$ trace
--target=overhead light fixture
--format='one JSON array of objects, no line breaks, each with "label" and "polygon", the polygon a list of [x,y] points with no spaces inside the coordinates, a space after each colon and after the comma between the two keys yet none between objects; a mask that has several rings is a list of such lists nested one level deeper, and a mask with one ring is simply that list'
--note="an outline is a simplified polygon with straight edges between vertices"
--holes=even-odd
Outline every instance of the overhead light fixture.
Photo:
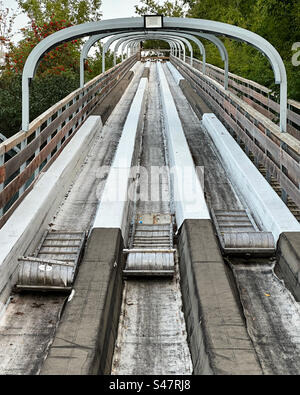
[{"label": "overhead light fixture", "polygon": [[163,28],[163,16],[161,15],[145,15],[144,18],[144,28],[147,29],[159,29]]}]

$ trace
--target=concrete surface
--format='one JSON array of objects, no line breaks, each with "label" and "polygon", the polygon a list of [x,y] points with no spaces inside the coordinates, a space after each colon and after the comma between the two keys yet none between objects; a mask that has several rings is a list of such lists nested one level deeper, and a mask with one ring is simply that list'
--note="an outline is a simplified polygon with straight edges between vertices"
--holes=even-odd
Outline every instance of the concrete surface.
[{"label": "concrete surface", "polygon": [[121,229],[124,238],[126,237],[125,233],[127,224],[129,199],[128,201],[128,189],[131,169],[136,143],[137,132],[141,128],[144,116],[145,106],[145,99],[147,91],[148,82],[148,78],[142,78],[133,101],[127,118],[123,130],[116,154],[108,176],[99,208],[96,214],[93,226],[95,228],[101,228],[105,227]]},{"label": "concrete surface", "polygon": [[277,251],[277,261],[288,287],[290,288],[294,296],[299,303],[300,301],[300,232],[284,232],[280,237],[278,242]]},{"label": "concrete surface", "polygon": [[[187,375],[192,373],[192,365],[187,340],[186,328],[182,308],[182,302],[179,281],[178,266],[174,279],[129,279],[125,281],[121,316],[118,337],[113,362],[112,375],[145,374],[162,375],[171,374]],[[157,66],[153,62],[150,66],[149,85],[146,116],[143,129],[139,131],[142,135],[142,142],[137,163],[150,175],[152,165],[159,168],[169,165],[162,107],[158,83]],[[136,186],[140,198],[134,206],[133,214],[140,215],[154,213],[174,214],[169,174],[167,170],[158,181],[141,173]],[[159,199],[150,199],[153,195]]]},{"label": "concrete surface", "polygon": [[226,129],[214,114],[205,114],[203,117],[203,122],[222,159],[225,168],[229,177],[243,198],[262,230],[272,232],[276,243],[282,232],[300,232],[300,224],[277,194],[251,161]]},{"label": "concrete surface", "polygon": [[179,240],[178,244],[180,259],[181,287],[183,298],[184,312],[187,325],[188,338],[194,367],[194,374],[201,375],[262,375],[262,370],[252,343],[247,331],[235,289],[218,248],[212,225],[210,220],[186,220],[180,230]]},{"label": "concrete surface", "polygon": [[66,294],[52,294],[50,298],[45,294],[33,295],[29,293],[24,295],[16,294],[12,296],[6,310],[4,311],[0,318],[0,375],[34,375],[38,374],[44,361],[44,357],[48,350],[52,339],[55,333],[58,321],[60,317],[66,298]]},{"label": "concrete surface", "polygon": [[43,173],[30,192],[18,207],[14,213],[0,231],[0,309],[5,304],[7,299],[16,280],[15,275],[18,264],[17,258],[22,256],[31,244],[36,244],[42,236],[44,230],[50,221],[73,180],[77,175],[86,155],[92,147],[92,140],[95,135],[102,127],[101,117],[97,116],[91,116],[85,122],[47,172]]},{"label": "concrete surface", "polygon": [[101,118],[104,125],[105,123],[120,100],[122,96],[128,87],[130,83],[134,76],[134,71],[130,70],[118,83],[109,94],[109,95],[104,98],[97,106],[93,112],[93,115],[99,115]]},{"label": "concrete surface", "polygon": [[177,85],[179,85],[182,80],[184,80],[184,78],[181,74],[175,67],[171,62],[166,62],[167,65]]},{"label": "concrete surface", "polygon": [[199,95],[197,92],[187,80],[182,80],[179,85],[186,98],[188,99],[189,103],[200,120],[203,116],[206,113],[212,113],[211,109]]},{"label": "concrete surface", "polygon": [[247,329],[250,337],[253,343],[264,374],[267,375],[299,375],[300,371],[300,338],[299,334],[300,322],[300,306],[285,285],[274,273],[274,265],[266,262],[253,259],[250,263],[247,260],[231,261],[231,266],[236,280],[243,309],[247,323]]},{"label": "concrete surface", "polygon": [[178,228],[181,226],[185,219],[209,219],[210,215],[208,211],[200,181],[195,170],[195,166],[185,137],[180,119],[162,66],[159,62],[158,67],[160,85],[160,89],[163,107],[170,165],[172,169],[172,174],[174,179],[173,184],[173,188],[176,219]]},{"label": "concrete surface", "polygon": [[81,266],[74,287],[74,295],[71,301],[67,303],[47,358],[41,370],[41,375],[76,375],[109,374],[120,313],[122,297],[123,244],[120,229],[101,229],[93,229],[89,238]]},{"label": "concrete surface", "polygon": [[170,74],[165,70],[169,84],[174,100],[183,128],[186,139],[195,165],[204,169],[204,189],[206,202],[208,206],[218,210],[236,210],[243,209],[244,207],[228,177],[216,150],[202,123],[196,114],[191,107],[191,106],[180,86],[177,86]]},{"label": "concrete surface", "polygon": [[[95,134],[92,143],[75,179],[63,197],[56,212],[40,231],[42,233],[48,228],[57,230],[80,231],[88,231],[92,224],[103,190],[106,178],[100,170],[104,166],[109,166],[112,162],[130,106],[136,92],[141,75],[138,67],[135,76],[118,104],[102,129]],[[54,337],[56,327],[59,321],[57,311],[62,310],[65,296],[56,304],[58,298],[51,293],[44,296],[42,306],[38,308],[41,304],[41,297],[40,293],[13,295],[17,303],[11,303],[7,306],[7,310],[3,312],[3,320],[0,325],[0,335],[2,348],[6,350],[0,362],[0,373],[4,371],[8,374],[14,374],[17,370],[26,374],[30,372],[33,374],[38,373],[41,361],[47,356],[48,348]],[[32,253],[39,240],[33,241],[26,252],[28,254]],[[25,336],[15,336],[16,328],[24,328],[22,332]],[[11,330],[6,330],[7,322]],[[49,315],[56,318],[48,319]],[[18,320],[12,320],[15,316]]]}]

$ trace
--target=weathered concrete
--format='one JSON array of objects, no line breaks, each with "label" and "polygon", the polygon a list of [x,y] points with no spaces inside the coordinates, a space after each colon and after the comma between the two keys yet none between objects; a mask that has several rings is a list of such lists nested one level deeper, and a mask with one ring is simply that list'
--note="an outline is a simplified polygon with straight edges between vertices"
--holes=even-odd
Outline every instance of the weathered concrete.
[{"label": "weathered concrete", "polygon": [[46,172],[41,174],[39,179],[34,186],[31,192],[26,197],[18,207],[14,213],[0,231],[0,309],[6,301],[16,280],[16,270],[18,266],[18,257],[22,256],[30,245],[36,245],[41,238],[44,231],[47,227],[68,189],[78,174],[87,154],[92,146],[94,136],[103,128],[100,116],[91,116],[86,121],[60,155],[52,165]]},{"label": "weathered concrete", "polygon": [[251,341],[247,332],[238,301],[235,297],[236,289],[230,280],[229,273],[222,259],[210,220],[186,220],[180,230],[178,246],[180,257],[181,287],[190,348],[194,367],[194,374],[235,375],[263,374]]},{"label": "weathered concrete", "polygon": [[[95,134],[88,152],[73,183],[64,196],[57,211],[39,232],[42,233],[48,228],[59,230],[78,231],[88,231],[92,224],[102,193],[106,177],[100,171],[102,167],[109,166],[112,162],[130,106],[135,94],[141,75],[142,69],[138,67],[133,80],[103,128]],[[37,373],[47,355],[48,347],[52,342],[60,318],[57,312],[61,310],[66,295],[60,295],[60,301],[53,293],[42,296],[38,293],[28,294],[23,293],[14,297],[13,302],[8,305],[0,323],[0,339],[2,351],[0,362],[0,374],[33,374]],[[26,252],[27,255],[32,253],[36,247],[34,240]],[[21,327],[23,336],[18,336]]]},{"label": "weathered concrete", "polygon": [[120,100],[125,91],[129,85],[134,75],[134,72],[130,70],[118,83],[113,89],[103,100],[99,102],[99,104],[93,112],[93,115],[100,115],[103,123],[104,124],[107,120],[116,106]]},{"label": "weathered concrete", "polygon": [[174,78],[176,84],[179,85],[182,80],[184,80],[184,78],[181,74],[175,67],[171,62],[168,62],[166,63],[171,73],[173,78]]},{"label": "weathered concrete", "polygon": [[203,117],[203,122],[209,134],[221,157],[225,168],[230,179],[254,216],[261,229],[268,232],[272,232],[275,242],[277,242],[281,233],[286,232],[300,232],[300,224],[274,190],[239,146],[238,144],[223,125],[214,114],[205,114]]},{"label": "weathered concrete", "polygon": [[36,294],[27,293],[23,294],[15,294],[11,296],[10,301],[2,317],[0,313],[0,375],[37,375],[42,365],[49,346],[49,342],[53,337],[55,333],[58,319],[59,319],[65,301],[67,297],[66,294],[54,294],[38,293]]},{"label": "weathered concrete", "polygon": [[212,111],[210,108],[191,85],[187,80],[184,80],[180,81],[179,85],[182,91],[189,102],[189,103],[200,120],[203,116],[206,113],[212,113]]},{"label": "weathered concrete", "polygon": [[[113,362],[112,375],[140,374],[153,375],[188,375],[192,373],[192,365],[187,340],[186,327],[182,309],[182,303],[177,264],[176,266],[175,275],[172,279],[160,278],[153,279],[131,278],[125,281],[122,309],[117,342]],[[150,73],[146,115],[144,125],[140,132],[143,136],[138,158],[138,162],[143,169],[137,183],[137,190],[140,197],[134,205],[136,214],[153,213],[173,214],[172,197],[169,175],[167,168],[160,179],[150,176],[152,166],[157,168],[168,166],[168,154],[165,140],[157,71],[157,64],[149,62]]]},{"label": "weathered concrete", "polygon": [[295,300],[292,294],[285,286],[284,282],[279,279],[274,273],[274,261],[273,264],[265,259],[254,259],[231,259],[231,265],[236,281],[247,324],[247,330],[252,341],[263,371],[264,375],[299,375],[300,371],[300,341],[299,337],[300,319],[300,305]]},{"label": "weathered concrete", "polygon": [[121,229],[124,239],[126,238],[126,233],[128,218],[129,201],[128,194],[129,181],[131,176],[131,168],[136,148],[137,134],[143,123],[148,82],[148,78],[142,78],[133,101],[123,129],[122,135],[109,174],[104,190],[100,205],[96,213],[93,228],[114,228]]},{"label": "weathered concrete", "polygon": [[287,283],[287,285],[292,292],[297,301],[300,302],[300,232],[286,232],[280,235],[277,250],[277,261],[283,274],[285,282]]},{"label": "weathered concrete", "polygon": [[110,374],[111,364],[118,327],[122,297],[122,272],[124,265],[122,250],[123,246],[121,231],[117,229],[99,229],[93,229],[89,238],[81,266],[74,287],[74,296],[67,304],[47,358],[41,370],[41,375],[75,375]]},{"label": "weathered concrete", "polygon": [[160,83],[160,89],[162,101],[162,107],[164,114],[166,137],[168,148],[169,162],[174,180],[173,181],[173,190],[176,220],[178,228],[181,226],[185,219],[201,219],[203,218],[210,219],[210,215],[206,204],[204,194],[195,167],[184,133],[183,129],[170,88],[162,65],[158,62],[158,71]]}]

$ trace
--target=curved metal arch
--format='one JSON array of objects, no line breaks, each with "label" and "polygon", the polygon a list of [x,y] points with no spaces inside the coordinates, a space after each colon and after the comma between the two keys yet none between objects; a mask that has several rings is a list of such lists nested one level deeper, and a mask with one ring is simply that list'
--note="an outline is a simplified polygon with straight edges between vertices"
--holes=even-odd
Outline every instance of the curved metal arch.
[{"label": "curved metal arch", "polygon": [[[83,88],[84,86],[84,63],[88,56],[88,53],[92,46],[97,42],[107,37],[111,36],[112,35],[107,33],[105,34],[100,34],[92,36],[89,39],[83,46],[82,51],[81,49],[80,64],[80,87]],[[105,59],[102,54],[102,72],[103,72],[103,67],[105,70],[105,64],[103,64],[103,62]],[[114,65],[116,65],[116,58],[114,55]],[[122,34],[128,35],[131,33],[125,32]],[[107,51],[108,50],[104,51],[107,52]]]},{"label": "curved metal arch", "polygon": [[[194,32],[193,34],[197,35],[202,38],[206,39],[216,45],[219,51],[221,58],[224,63],[224,70],[225,74],[224,81],[224,87],[227,91],[228,87],[228,83],[229,63],[228,53],[222,41],[216,37],[212,35],[203,34]],[[83,87],[84,85],[84,61],[87,57],[89,51],[92,46],[98,41],[108,36],[106,35],[96,35],[98,36],[93,36],[85,43],[81,53],[80,64],[80,86]],[[116,34],[108,40],[103,47],[102,60],[102,72],[106,71],[105,70],[105,54],[109,48],[111,44],[119,38],[137,35],[139,33],[130,33],[126,32],[124,33]],[[178,33],[176,30],[176,35],[188,38],[193,41],[197,44],[203,57],[203,74],[207,73],[206,72],[206,53],[204,45],[198,39],[194,37],[190,34],[186,34],[186,32],[182,32]],[[114,53],[114,65],[116,65],[116,53],[119,47],[125,40],[117,43]],[[174,31],[164,31],[159,33],[171,33]],[[122,61],[123,59],[123,55],[124,47],[123,45],[122,54]],[[193,60],[191,55],[191,65]],[[193,51],[189,46],[190,52]],[[185,54],[184,56],[184,62],[185,60]]]},{"label": "curved metal arch", "polygon": [[[172,49],[173,48],[176,52],[176,55],[180,48],[180,44],[173,39],[165,37],[160,37],[159,39],[168,43]],[[122,54],[122,60],[124,56],[124,50],[126,46],[132,44],[137,43],[145,38],[142,35],[140,38],[136,38],[126,39],[123,43],[124,48]],[[153,37],[153,39],[157,38],[158,39],[157,37]],[[151,38],[152,40],[152,35]]]},{"label": "curved metal arch", "polygon": [[[147,35],[148,37],[148,39],[158,39],[163,41],[164,36],[165,37],[173,41],[176,46],[179,57],[182,49],[183,56],[183,60],[185,60],[186,54],[186,50],[184,44],[180,39],[173,37],[169,36],[171,35],[166,36],[160,35]],[[122,52],[122,57],[123,59],[123,54],[126,47],[130,41],[134,40],[134,37],[138,37],[142,39],[142,38],[146,37],[146,35],[140,34],[141,35],[133,36],[132,35],[132,39],[129,39],[127,38],[123,40],[122,41],[123,44],[121,52]]]},{"label": "curved metal arch", "polygon": [[[225,72],[224,81],[224,87],[227,91],[228,87],[228,83],[229,65],[229,60],[228,53],[225,46],[221,40],[213,35],[207,34],[192,31],[186,31],[184,30],[181,32],[186,33],[191,33],[207,40],[213,43],[217,48],[220,54],[221,58],[224,63],[224,74]],[[125,33],[126,36],[140,34],[137,32],[133,33],[129,33],[129,34]],[[119,44],[117,44],[116,46],[117,50],[119,48]],[[204,66],[204,70],[203,74],[205,74],[205,68]],[[168,30],[169,33],[173,32]],[[123,49],[122,52],[123,54]]]},{"label": "curved metal arch", "polygon": [[[201,19],[189,18],[176,18],[166,17],[164,20],[164,25],[163,29],[155,29],[160,31],[167,30],[182,30],[223,35],[249,44],[257,49],[265,55],[270,61],[275,77],[275,83],[280,84],[280,128],[282,132],[286,132],[287,122],[287,76],[285,66],[283,61],[277,50],[266,40],[262,37],[248,30],[224,23]],[[52,34],[37,44],[28,57],[24,67],[22,81],[22,127],[25,132],[29,129],[29,84],[35,73],[36,68],[43,55],[54,47],[64,42],[70,41],[77,38],[103,33],[110,33],[110,35],[123,31],[145,31],[143,16],[135,18],[125,18],[106,20],[86,23],[61,30]]]},{"label": "curved metal arch", "polygon": [[[103,50],[106,53],[109,48],[112,44],[113,42],[124,36],[124,34],[117,34],[111,38],[106,42],[104,47]],[[170,31],[170,35],[174,36],[183,37],[185,36],[177,33],[171,32]],[[162,32],[158,32],[161,34],[167,35],[169,33],[165,31]],[[131,36],[135,34],[136,33],[127,33],[127,36]],[[188,43],[184,41],[187,45],[189,45]]]},{"label": "curved metal arch", "polygon": [[[140,38],[132,39],[134,38],[130,39],[130,42],[127,42],[126,45],[128,45],[127,49],[133,47],[138,46],[141,40],[142,42],[144,38]],[[177,54],[177,48],[176,44],[178,44],[171,40],[173,39],[164,38],[160,38],[161,41],[164,41],[168,43],[170,47],[171,51],[175,49]]]},{"label": "curved metal arch", "polygon": [[[178,54],[179,58],[182,50],[184,58],[185,50],[184,44],[177,39],[173,39],[175,38],[171,39],[173,40],[176,50],[176,55]],[[129,40],[131,40],[127,38],[121,40],[121,44],[123,44],[121,50],[122,56],[122,60],[124,56],[124,50],[127,44],[125,43]],[[132,38],[135,37],[140,36],[142,33],[139,34],[135,36],[132,36]],[[170,39],[170,36],[166,36],[169,37]],[[155,37],[152,38],[155,39]]]},{"label": "curved metal arch", "polygon": [[[205,74],[206,56],[206,51],[204,46],[200,40],[199,40],[191,34],[183,33],[185,32],[180,32],[176,31],[176,36],[185,38],[186,39],[193,41],[198,47],[203,58],[203,74]],[[118,34],[109,39],[105,44],[106,48],[107,51],[109,48],[113,43],[115,41],[119,38],[123,37],[124,34]],[[116,65],[116,52],[118,51],[114,51],[114,65]],[[128,36],[134,35],[136,33],[127,33]],[[170,31],[171,34],[175,35],[175,31]],[[166,33],[170,33],[164,30],[163,32]],[[192,59],[191,62],[192,64]]]},{"label": "curved metal arch", "polygon": [[[130,38],[127,37],[121,40],[117,43],[116,48],[120,43],[120,45],[123,44],[121,51],[122,57],[122,61],[124,58],[124,51],[126,46],[127,41],[130,41]],[[172,41],[174,45],[175,51],[176,49],[176,55],[179,52],[182,47],[179,43],[177,40],[176,42],[173,38],[173,41]],[[136,36],[140,36],[143,34],[141,33]],[[133,36],[132,37],[133,39]]]},{"label": "curved metal arch", "polygon": [[110,36],[112,34],[104,33],[106,34],[102,34],[91,36],[87,42],[83,45],[80,56],[80,87],[83,88],[84,86],[84,63],[87,58],[89,50],[94,44],[102,39]]},{"label": "curved metal arch", "polygon": [[[131,37],[144,37],[151,36],[151,39],[156,38],[156,37],[160,39],[160,37],[166,37],[171,39],[176,43],[177,43],[181,46],[183,53],[183,59],[185,62],[185,55],[186,51],[183,42],[187,42],[186,43],[188,47],[191,52],[191,56],[193,56],[193,49],[189,41],[183,38],[177,38],[177,36],[174,36],[168,33],[169,34],[161,34],[160,32],[156,33],[154,32],[150,34],[149,33],[139,34]],[[127,44],[126,43],[127,40],[129,40],[131,39],[127,37],[123,39],[120,40],[125,44],[123,44],[122,51],[123,52]]]},{"label": "curved metal arch", "polygon": [[220,54],[221,58],[224,63],[224,87],[227,91],[228,89],[228,85],[229,65],[229,58],[227,50],[224,44],[220,39],[213,35],[209,34],[194,32],[194,34],[211,42],[216,46]]}]

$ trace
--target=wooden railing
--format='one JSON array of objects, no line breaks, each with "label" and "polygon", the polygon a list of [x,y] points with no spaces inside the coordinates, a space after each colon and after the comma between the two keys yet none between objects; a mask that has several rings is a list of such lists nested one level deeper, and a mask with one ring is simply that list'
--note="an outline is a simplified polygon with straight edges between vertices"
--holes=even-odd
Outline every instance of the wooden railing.
[{"label": "wooden railing", "polygon": [[[130,58],[90,81],[81,89],[75,91],[49,109],[32,122],[27,132],[22,131],[0,144],[0,229],[29,191],[42,170],[45,171],[53,162],[72,138],[76,132],[98,104],[114,87],[124,76],[137,60],[137,55]],[[11,158],[5,155],[16,146],[21,150]]]},{"label": "wooden railing", "polygon": [[[280,113],[280,106],[273,94],[271,90],[253,81],[241,77],[233,73],[229,73],[229,78],[228,82],[230,91],[236,94],[241,99],[249,104],[258,111],[277,124],[279,123]],[[288,100],[287,131],[289,133],[300,140],[300,103],[292,100]],[[224,83],[224,70],[213,65],[207,64],[206,67],[206,75],[216,81],[223,85]],[[197,70],[202,71],[202,62],[194,58],[193,65]],[[186,57],[186,62],[189,62],[190,57]]]},{"label": "wooden railing", "polygon": [[264,166],[267,171],[269,177],[273,176],[279,182],[286,198],[285,200],[289,198],[300,208],[300,141],[294,137],[287,133],[281,133],[279,127],[235,94],[230,91],[224,89],[222,85],[212,79],[188,64],[172,56],[171,61],[180,72],[191,84],[197,92],[210,106],[214,112],[238,141],[243,143],[250,154],[252,153],[255,158],[256,164]]}]

